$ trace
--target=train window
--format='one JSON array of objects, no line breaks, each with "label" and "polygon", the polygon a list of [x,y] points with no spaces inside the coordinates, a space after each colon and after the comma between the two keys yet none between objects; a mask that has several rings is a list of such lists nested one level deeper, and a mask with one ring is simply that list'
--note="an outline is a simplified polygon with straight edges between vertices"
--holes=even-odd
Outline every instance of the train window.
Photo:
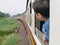
[{"label": "train window", "polygon": [[44,21],[39,21],[36,17],[35,15],[35,27],[38,29],[40,29],[38,30],[42,32],[42,28],[44,23]]},{"label": "train window", "polygon": [[[44,21],[40,21],[36,18],[35,14],[34,16],[35,13],[32,9],[32,5],[30,1],[29,2],[27,5],[27,18],[26,16],[27,20],[27,21],[32,29],[32,31],[38,38],[41,42],[43,45],[42,38],[43,38],[42,35],[42,27],[45,22]],[[33,14],[33,13],[34,13],[34,14]]]}]

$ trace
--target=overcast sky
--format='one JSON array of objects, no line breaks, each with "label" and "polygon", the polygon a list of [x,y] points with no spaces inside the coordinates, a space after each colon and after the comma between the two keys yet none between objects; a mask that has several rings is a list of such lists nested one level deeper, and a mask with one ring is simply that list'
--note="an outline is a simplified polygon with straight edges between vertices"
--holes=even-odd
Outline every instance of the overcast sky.
[{"label": "overcast sky", "polygon": [[0,11],[7,13],[10,13],[8,14],[13,15],[24,12],[26,8],[26,0],[0,0]]}]

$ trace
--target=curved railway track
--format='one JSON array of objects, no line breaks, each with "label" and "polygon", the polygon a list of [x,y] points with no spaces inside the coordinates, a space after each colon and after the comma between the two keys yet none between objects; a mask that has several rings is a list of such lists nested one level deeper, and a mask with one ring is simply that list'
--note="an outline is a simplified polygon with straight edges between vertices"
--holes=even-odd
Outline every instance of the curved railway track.
[{"label": "curved railway track", "polygon": [[17,45],[36,45],[35,41],[29,28],[28,24],[26,23],[27,22],[21,19],[18,19],[20,26],[18,30],[17,29],[17,33],[20,37],[20,43]]}]

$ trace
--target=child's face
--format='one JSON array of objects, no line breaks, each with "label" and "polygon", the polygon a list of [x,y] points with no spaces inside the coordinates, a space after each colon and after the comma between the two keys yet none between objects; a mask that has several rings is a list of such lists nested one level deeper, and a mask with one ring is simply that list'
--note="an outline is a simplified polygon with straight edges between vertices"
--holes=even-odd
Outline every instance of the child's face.
[{"label": "child's face", "polygon": [[45,21],[44,20],[43,16],[39,13],[36,13],[36,18],[41,21]]}]

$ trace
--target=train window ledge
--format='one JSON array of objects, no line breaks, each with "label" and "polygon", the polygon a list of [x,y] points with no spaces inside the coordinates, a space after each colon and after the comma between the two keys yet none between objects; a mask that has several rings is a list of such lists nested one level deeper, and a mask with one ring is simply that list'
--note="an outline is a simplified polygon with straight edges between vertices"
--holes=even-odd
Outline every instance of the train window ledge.
[{"label": "train window ledge", "polygon": [[38,39],[41,43],[43,45],[50,45],[47,43],[48,44],[44,44],[42,41],[42,36],[43,38],[42,33],[39,29],[35,28],[36,30],[36,35]]}]

